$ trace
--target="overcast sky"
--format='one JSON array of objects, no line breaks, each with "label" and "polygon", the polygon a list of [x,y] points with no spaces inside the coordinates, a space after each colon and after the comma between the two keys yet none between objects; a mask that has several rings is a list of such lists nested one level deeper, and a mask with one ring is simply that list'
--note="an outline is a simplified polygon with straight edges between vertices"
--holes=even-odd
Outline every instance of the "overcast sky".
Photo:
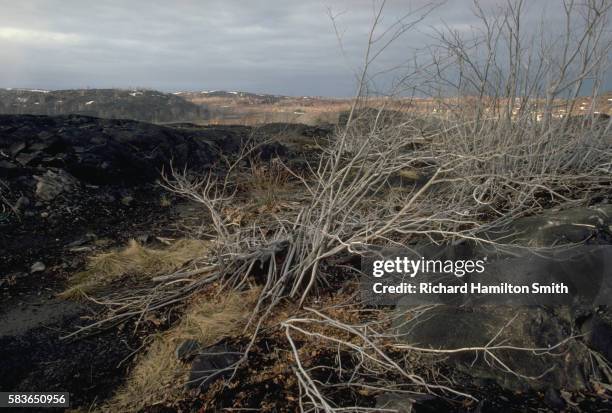
[{"label": "overcast sky", "polygon": [[[292,95],[346,96],[353,94],[355,84],[354,72],[364,48],[373,13],[372,0],[174,0],[170,1],[140,0],[0,0],[0,87],[16,87],[54,89],[92,87],[145,87],[167,91],[190,90],[235,90]],[[381,65],[391,66],[404,61],[427,42],[427,31],[444,23],[460,30],[469,28],[475,21],[470,9],[471,0],[451,0],[432,13],[419,26],[419,30],[404,37],[380,59]],[[392,22],[411,9],[417,9],[427,1],[389,0],[383,19],[383,26]],[[547,4],[546,24],[553,27],[561,22],[559,0],[538,0],[538,4]],[[344,46],[342,53],[327,9],[336,15]],[[483,0],[489,6],[499,0]]]}]

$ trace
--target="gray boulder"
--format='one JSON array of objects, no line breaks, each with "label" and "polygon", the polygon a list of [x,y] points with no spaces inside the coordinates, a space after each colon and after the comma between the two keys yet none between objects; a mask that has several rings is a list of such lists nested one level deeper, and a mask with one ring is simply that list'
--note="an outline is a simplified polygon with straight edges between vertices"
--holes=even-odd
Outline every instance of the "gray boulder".
[{"label": "gray boulder", "polygon": [[498,361],[484,351],[468,351],[446,354],[448,363],[478,381],[492,381],[503,388],[514,391],[543,390],[550,387],[577,391],[587,389],[590,366],[588,348],[581,342],[574,340],[566,341],[562,346],[554,347],[575,334],[565,314],[542,308],[483,307],[473,308],[459,308],[447,306],[439,306],[414,319],[397,318],[395,329],[402,342],[419,347],[448,350],[500,345],[541,350],[536,352],[513,349],[503,349],[491,351]]},{"label": "gray boulder", "polygon": [[387,393],[384,393],[376,397],[376,407],[385,410],[393,410],[399,413],[430,412],[443,411],[436,404],[436,397],[426,394]]},{"label": "gray boulder", "polygon": [[39,261],[32,264],[32,265],[30,269],[30,273],[36,273],[45,271],[46,267],[44,263]]},{"label": "gray boulder", "polygon": [[594,237],[608,236],[604,243],[610,243],[612,230],[612,204],[602,204],[597,206],[572,208],[563,210],[555,209],[548,210],[541,214],[517,219],[507,226],[486,232],[483,236],[490,239],[499,240],[504,243],[511,243],[534,247],[546,247],[563,244],[587,242]]},{"label": "gray boulder", "polygon": [[610,308],[602,308],[587,316],[586,320],[580,325],[580,331],[584,334],[583,339],[586,344],[592,349],[600,354],[608,361],[612,361],[612,313]]},{"label": "gray boulder", "polygon": [[56,171],[50,170],[46,171],[44,175],[40,176],[34,176],[37,182],[36,186],[35,195],[39,198],[45,201],[51,201],[61,194],[72,192],[78,185],[78,181],[62,169]]},{"label": "gray boulder", "polygon": [[[483,351],[469,351],[446,354],[448,364],[478,381],[491,381],[508,390],[516,391],[559,389],[579,391],[589,388],[591,379],[600,380],[605,374],[592,359],[593,351],[608,360],[612,360],[612,314],[605,303],[581,301],[566,305],[544,305],[536,302],[529,306],[505,306],[497,305],[462,307],[440,305],[415,318],[410,318],[415,303],[408,296],[397,303],[398,317],[393,328],[401,342],[420,347],[446,350],[451,349],[481,347],[498,344],[520,348],[548,349],[560,343],[564,344],[549,351],[532,352],[509,348],[494,351],[498,361]],[[609,245],[612,240],[612,205],[600,205],[594,207],[547,211],[540,215],[517,219],[508,226],[485,233],[487,237],[522,246],[545,247],[574,243],[584,245]],[[571,280],[589,280],[591,267],[566,265],[554,272],[557,276]],[[492,277],[497,276],[508,282],[528,281],[533,273],[517,264],[504,273],[493,271]],[[601,284],[609,289],[612,273],[608,268],[603,268]],[[474,255],[483,256],[491,252],[488,247],[472,246]],[[491,266],[505,258],[492,254]]]}]

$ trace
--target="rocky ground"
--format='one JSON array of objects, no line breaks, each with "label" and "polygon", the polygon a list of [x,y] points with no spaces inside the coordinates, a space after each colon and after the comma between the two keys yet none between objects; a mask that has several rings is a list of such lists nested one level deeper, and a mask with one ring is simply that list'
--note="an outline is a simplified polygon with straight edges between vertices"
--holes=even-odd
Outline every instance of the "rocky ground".
[{"label": "rocky ground", "polygon": [[[187,123],[165,127],[127,120],[107,120],[76,115],[55,117],[0,115],[0,303],[0,391],[70,391],[73,406],[86,410],[107,400],[124,381],[136,354],[149,342],[144,339],[177,323],[179,310],[167,309],[163,317],[144,321],[136,330],[132,321],[76,339],[62,338],[99,317],[100,307],[89,301],[62,300],[56,295],[65,290],[68,278],[85,268],[88,256],[123,245],[132,238],[147,246],[163,245],[166,240],[179,238],[205,218],[198,206],[174,196],[159,185],[160,173],[172,166],[195,173],[212,172],[222,176],[227,162],[254,141],[254,158],[264,160],[279,156],[295,170],[304,169],[316,143],[331,133],[332,128],[276,124],[256,129],[241,126],[200,127]],[[463,347],[482,345],[498,331],[493,328],[515,317],[515,325],[501,338],[518,346],[543,347],[573,334],[581,336],[563,356],[548,360],[532,355],[510,356],[512,369],[534,375],[551,365],[559,367],[538,385],[498,369],[489,369],[483,361],[451,356],[435,368],[454,380],[457,387],[478,397],[481,402],[436,399],[428,396],[359,395],[361,402],[382,408],[397,408],[401,411],[612,411],[607,388],[601,387],[611,379],[593,360],[599,355],[612,359],[612,319],[606,306],[579,305],[564,311],[536,308],[521,312],[438,308],[427,321],[400,323],[392,328],[401,330],[406,342],[436,347],[442,344]],[[145,411],[190,411],[233,406],[236,396],[252,409],[266,405],[269,411],[291,411],[296,405],[292,394],[299,390],[289,370],[275,371],[281,364],[273,351],[284,337],[273,333],[255,342],[248,368],[238,371],[233,383],[251,383],[248,390],[233,387],[215,390],[218,398],[212,405],[206,398],[206,389],[170,405],[149,406]],[[517,221],[513,224],[526,238],[544,245],[567,241],[596,245],[611,244],[612,212],[608,198],[599,198],[588,208],[553,211]],[[229,361],[201,356],[191,358],[178,347],[176,356],[193,364],[192,372],[225,364]],[[322,365],[335,363],[337,354],[321,351],[318,356]],[[246,344],[230,342],[215,345],[217,350]],[[110,288],[128,288],[120,282]],[[350,370],[350,356],[344,366]]]},{"label": "rocky ground", "polygon": [[[28,391],[70,391],[73,405],[86,407],[95,401],[105,399],[123,379],[131,358],[139,347],[144,334],[134,335],[128,325],[78,340],[62,340],[63,336],[95,317],[99,309],[93,304],[59,299],[56,295],[65,289],[67,278],[84,268],[87,257],[96,252],[123,245],[130,239],[153,245],[161,239],[182,237],[187,226],[202,218],[201,211],[168,193],[159,186],[160,172],[173,166],[199,172],[223,169],[222,158],[235,156],[247,141],[279,133],[311,140],[313,136],[326,134],[330,129],[272,126],[264,134],[247,127],[197,127],[185,123],[172,128],[125,120],[107,120],[75,115],[55,117],[20,115],[1,115],[0,120],[0,180],[2,200],[0,220],[0,347],[4,351],[0,366],[0,389]],[[287,146],[273,142],[261,145],[255,155],[262,158],[288,154]]]}]

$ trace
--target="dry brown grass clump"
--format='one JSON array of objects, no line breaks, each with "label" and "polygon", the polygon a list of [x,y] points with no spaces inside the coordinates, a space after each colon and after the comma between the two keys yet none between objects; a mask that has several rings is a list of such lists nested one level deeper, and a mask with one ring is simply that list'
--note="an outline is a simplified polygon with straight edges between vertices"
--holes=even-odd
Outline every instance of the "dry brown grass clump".
[{"label": "dry brown grass clump", "polygon": [[282,193],[287,190],[290,178],[290,174],[278,160],[273,160],[268,163],[251,161],[251,171],[247,184],[252,198],[259,202],[262,205],[272,205],[280,201]]},{"label": "dry brown grass clump", "polygon": [[191,239],[178,240],[166,248],[149,248],[144,246],[132,239],[124,249],[103,253],[90,257],[86,270],[75,275],[71,281],[72,286],[60,295],[65,298],[77,297],[120,278],[124,276],[131,275],[142,277],[148,277],[172,271],[195,259],[203,256],[210,247],[210,243],[206,241]]},{"label": "dry brown grass clump", "polygon": [[226,295],[212,299],[202,296],[194,298],[181,320],[180,324],[163,334],[156,337],[146,353],[138,359],[125,384],[114,396],[108,404],[102,407],[102,411],[137,411],[143,407],[174,400],[180,396],[186,383],[188,374],[188,366],[179,361],[175,355],[175,350],[180,343],[188,339],[197,340],[202,347],[213,345],[223,338],[240,334],[250,316],[260,291],[255,289],[244,293],[230,292]]}]

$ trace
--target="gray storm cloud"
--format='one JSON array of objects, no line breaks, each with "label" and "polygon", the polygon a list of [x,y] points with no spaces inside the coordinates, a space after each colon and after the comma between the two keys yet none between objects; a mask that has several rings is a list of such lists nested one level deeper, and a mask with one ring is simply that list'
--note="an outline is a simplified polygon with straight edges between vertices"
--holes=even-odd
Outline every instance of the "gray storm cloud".
[{"label": "gray storm cloud", "polygon": [[[355,82],[354,75],[364,49],[375,3],[368,0],[323,1],[285,0],[264,1],[192,0],[166,1],[0,0],[0,87],[63,88],[94,87],[149,87],[168,91],[182,90],[223,89],[296,95],[347,96],[353,93]],[[470,9],[471,0],[447,1],[435,10],[419,25],[419,30],[406,35],[380,58],[380,66],[392,66],[403,62],[428,41],[428,31],[443,24],[460,29],[469,28],[475,21]],[[417,10],[427,1],[388,1],[382,25],[391,24],[412,8]],[[549,24],[560,18],[560,1],[546,0],[546,18]],[[341,49],[329,14],[337,17],[337,24],[343,45]]]}]

